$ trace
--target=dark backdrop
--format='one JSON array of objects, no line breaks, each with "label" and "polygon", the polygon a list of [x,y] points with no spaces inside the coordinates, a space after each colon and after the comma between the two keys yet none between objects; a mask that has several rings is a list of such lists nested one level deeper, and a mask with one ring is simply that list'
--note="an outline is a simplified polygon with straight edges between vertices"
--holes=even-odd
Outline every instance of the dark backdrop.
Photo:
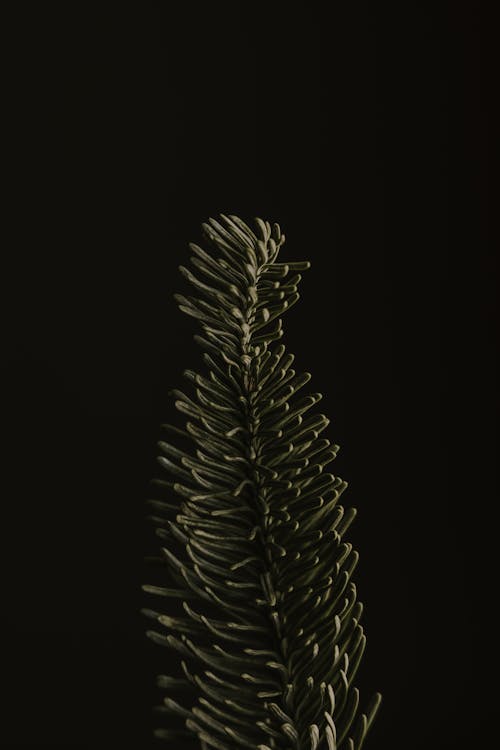
[{"label": "dark backdrop", "polygon": [[187,241],[200,241],[200,223],[219,212],[279,221],[288,237],[282,256],[313,262],[302,283],[301,302],[284,318],[287,347],[296,354],[297,368],[313,372],[313,389],[323,392],[322,410],[331,418],[329,437],[342,446],[335,470],[351,484],[344,498],[360,512],[351,536],[362,555],[356,578],[364,604],[368,646],[360,681],[365,698],[376,688],[384,693],[384,706],[367,746],[386,750],[478,746],[477,735],[491,720],[484,712],[478,668],[485,661],[487,610],[475,592],[484,556],[481,541],[493,489],[493,264],[488,245],[488,151],[492,136],[493,52],[491,21],[479,5],[405,3],[390,9],[379,4],[331,3],[331,16],[318,4],[146,4],[85,9],[28,4],[4,25],[8,53],[3,118],[9,129],[3,143],[7,171],[4,211],[2,375],[2,567],[4,716],[0,726],[0,746],[152,749],[150,709],[157,700],[154,674],[166,670],[168,655],[145,639],[140,607],[149,605],[139,587],[149,579],[141,558],[159,546],[144,518],[161,422],[175,418],[168,389],[183,386],[182,370],[202,366],[191,321],[178,312],[172,294],[183,287],[177,268],[188,259]]}]

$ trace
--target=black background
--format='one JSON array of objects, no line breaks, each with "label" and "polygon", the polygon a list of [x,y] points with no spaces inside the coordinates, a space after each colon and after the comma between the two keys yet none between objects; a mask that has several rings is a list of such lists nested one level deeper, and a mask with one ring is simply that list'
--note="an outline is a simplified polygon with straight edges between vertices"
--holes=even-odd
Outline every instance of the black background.
[{"label": "black background", "polygon": [[166,669],[167,654],[146,640],[140,606],[150,606],[139,588],[149,578],[141,560],[159,545],[144,517],[149,478],[158,475],[155,458],[160,423],[176,419],[168,389],[183,386],[182,370],[202,367],[191,320],[178,312],[172,294],[185,288],[177,267],[188,260],[187,241],[200,241],[200,223],[220,212],[279,221],[287,236],[283,258],[312,260],[301,286],[301,302],[284,318],[286,347],[295,353],[297,369],[313,373],[312,390],[323,392],[322,410],[332,419],[327,435],[342,446],[335,469],[350,485],[344,499],[360,511],[351,535],[361,555],[357,578],[369,643],[359,680],[366,699],[374,689],[384,693],[384,706],[367,745],[375,750],[479,747],[478,736],[494,719],[485,710],[479,670],[488,662],[488,605],[476,592],[486,556],[482,540],[493,502],[494,316],[493,255],[489,245],[488,168],[493,135],[494,63],[492,20],[479,5],[403,3],[391,8],[382,4],[330,3],[331,16],[320,4],[137,4],[133,7],[29,4],[5,22],[4,149],[5,162],[2,367],[2,561],[4,715],[0,727],[0,747],[153,748],[151,707],[158,699],[153,675]]}]

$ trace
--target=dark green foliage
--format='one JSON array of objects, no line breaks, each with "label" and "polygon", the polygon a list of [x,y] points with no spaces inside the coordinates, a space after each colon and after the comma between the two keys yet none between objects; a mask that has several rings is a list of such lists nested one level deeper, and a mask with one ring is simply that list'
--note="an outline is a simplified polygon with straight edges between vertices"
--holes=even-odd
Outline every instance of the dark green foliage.
[{"label": "dark green foliage", "polygon": [[[294,357],[278,341],[282,335],[281,315],[298,300],[299,271],[309,268],[309,263],[280,263],[277,256],[285,238],[279,227],[257,219],[253,230],[236,216],[222,216],[203,225],[212,247],[211,253],[191,243],[193,271],[180,267],[198,296],[175,295],[180,309],[200,321],[203,333],[195,338],[204,351],[205,373],[185,371],[189,393],[173,390],[176,408],[186,416],[185,430],[164,424],[171,437],[159,443],[164,477],[154,482],[166,497],[151,500],[158,534],[163,543],[162,560],[168,571],[164,586],[144,586],[144,590],[157,598],[159,611],[143,610],[155,623],[147,636],[177,653],[185,678],[158,677],[158,685],[166,692],[162,710],[183,717],[184,730],[162,729],[155,733],[178,747],[181,735],[198,737],[203,749],[360,750],[381,701],[377,693],[364,714],[358,710],[358,690],[352,685],[367,641],[360,623],[362,609],[352,577],[359,556],[344,537],[356,513],[338,504],[347,483],[326,470],[339,448],[320,436],[330,421],[313,410],[322,394],[303,391],[311,376],[293,370]],[[169,600],[182,603],[182,616],[167,615]]]}]

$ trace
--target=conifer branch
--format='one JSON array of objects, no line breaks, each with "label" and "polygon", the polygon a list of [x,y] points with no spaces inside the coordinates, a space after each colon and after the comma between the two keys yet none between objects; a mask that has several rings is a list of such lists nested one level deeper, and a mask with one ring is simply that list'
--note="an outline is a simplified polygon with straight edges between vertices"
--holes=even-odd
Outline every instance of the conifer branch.
[{"label": "conifer branch", "polygon": [[330,421],[314,409],[322,394],[302,392],[311,375],[293,370],[294,358],[278,340],[283,336],[281,316],[297,302],[300,272],[309,268],[309,262],[278,262],[278,255],[286,238],[278,225],[256,219],[253,229],[236,216],[221,216],[202,225],[212,251],[190,244],[192,269],[179,267],[197,296],[174,295],[181,311],[197,319],[203,332],[195,337],[203,352],[204,372],[184,371],[189,388],[172,392],[177,410],[186,417],[185,429],[163,425],[172,438],[158,442],[162,478],[153,481],[165,496],[150,500],[157,533],[162,542],[161,557],[152,558],[165,566],[169,576],[164,586],[144,585],[144,591],[158,600],[160,609],[167,610],[168,599],[181,600],[185,616],[177,617],[146,608],[141,611],[155,623],[146,633],[151,640],[178,653],[185,677],[158,676],[158,687],[167,693],[159,710],[182,717],[184,729],[157,729],[155,735],[177,747],[181,737],[197,737],[205,750],[360,750],[382,700],[377,692],[364,713],[359,711],[359,696],[354,680],[366,643],[353,575],[359,556],[345,537],[356,513],[338,502],[348,483],[326,470],[340,447],[321,436]]}]

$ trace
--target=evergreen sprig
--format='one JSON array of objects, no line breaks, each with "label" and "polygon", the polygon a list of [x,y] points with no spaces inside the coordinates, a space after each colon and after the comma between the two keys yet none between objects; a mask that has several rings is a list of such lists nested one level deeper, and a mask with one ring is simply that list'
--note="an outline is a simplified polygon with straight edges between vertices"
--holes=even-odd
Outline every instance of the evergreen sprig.
[{"label": "evergreen sprig", "polygon": [[[278,225],[256,219],[253,229],[236,216],[221,216],[202,225],[212,251],[191,243],[193,271],[181,265],[180,272],[193,286],[197,296],[174,295],[180,309],[200,322],[203,335],[194,336],[204,351],[205,372],[185,371],[190,395],[174,389],[175,406],[186,418],[185,429],[163,424],[173,442],[160,441],[158,460],[167,475],[152,482],[167,493],[167,498],[150,500],[157,533],[164,543],[161,557],[170,578],[167,586],[143,585],[148,594],[181,601],[185,616],[175,617],[148,609],[142,611],[156,622],[156,629],[146,632],[150,639],[179,652],[184,678],[159,675],[157,684],[167,692],[162,708],[183,718],[185,729],[156,729],[155,736],[176,742],[183,736],[200,739],[202,749],[233,750],[360,750],[382,700],[377,692],[363,714],[359,709],[359,692],[353,683],[367,642],[360,622],[362,610],[352,578],[359,556],[345,537],[356,511],[338,504],[347,483],[326,470],[340,447],[320,436],[330,422],[325,415],[315,412],[321,393],[301,394],[311,375],[293,370],[294,358],[278,340],[282,337],[282,315],[299,300],[298,285],[309,262],[277,262],[285,237]],[[171,696],[186,693],[182,704]]]}]

